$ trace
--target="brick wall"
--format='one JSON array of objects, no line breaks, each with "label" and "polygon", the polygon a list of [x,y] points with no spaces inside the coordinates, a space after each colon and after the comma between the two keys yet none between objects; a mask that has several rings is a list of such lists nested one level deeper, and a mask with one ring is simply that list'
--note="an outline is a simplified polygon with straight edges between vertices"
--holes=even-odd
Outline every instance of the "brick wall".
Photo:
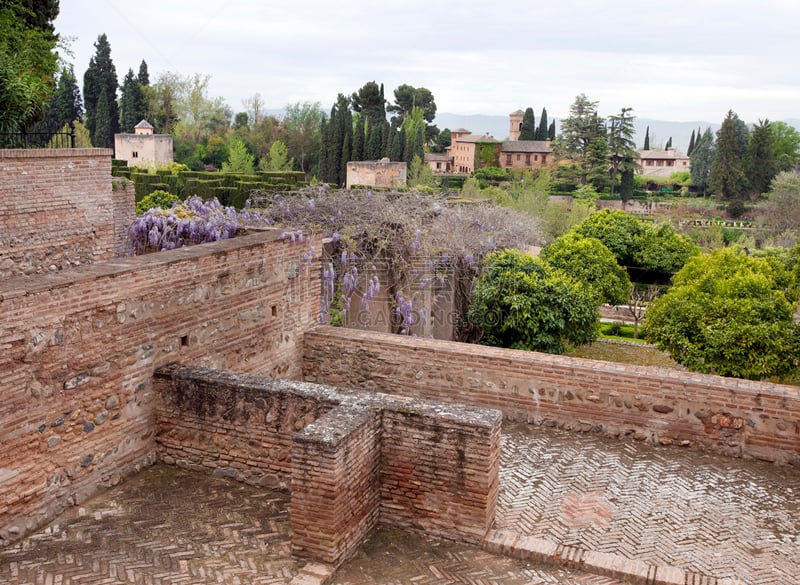
[{"label": "brick wall", "polygon": [[305,335],[304,374],[306,381],[393,392],[435,400],[445,400],[499,409],[507,416],[535,423],[640,440],[664,445],[697,446],[733,456],[744,456],[800,465],[800,388],[648,367],[634,366],[544,354],[319,326]]},{"label": "brick wall", "polygon": [[78,502],[101,486],[118,482],[123,475],[153,460],[155,450],[151,375],[155,368],[174,360],[289,378],[301,377],[302,334],[319,316],[319,270],[303,262],[305,247],[280,240],[276,232],[263,232],[230,240],[142,256],[81,266],[70,271],[0,280],[0,516],[0,544],[40,526],[66,506]]},{"label": "brick wall", "polygon": [[338,565],[355,552],[377,523],[392,527],[414,529],[456,540],[481,543],[494,518],[498,487],[501,415],[499,411],[324,386],[200,368],[171,365],[157,371],[155,389],[158,396],[156,439],[164,461],[265,485],[291,485],[292,549],[295,554]]},{"label": "brick wall", "polygon": [[29,275],[64,270],[75,266],[113,258],[115,250],[115,231],[127,226],[115,225],[115,215],[128,208],[132,211],[134,204],[133,191],[111,195],[111,151],[107,149],[60,149],[0,150],[0,267],[0,279],[23,274]]}]

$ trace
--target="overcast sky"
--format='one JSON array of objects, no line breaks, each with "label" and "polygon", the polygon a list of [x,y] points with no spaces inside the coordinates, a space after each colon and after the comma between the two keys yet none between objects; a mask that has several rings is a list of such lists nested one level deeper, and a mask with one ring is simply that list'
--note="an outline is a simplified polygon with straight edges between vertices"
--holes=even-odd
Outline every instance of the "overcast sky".
[{"label": "overcast sky", "polygon": [[130,67],[136,72],[142,59],[147,62],[152,83],[162,71],[211,74],[210,95],[223,97],[234,111],[243,111],[242,100],[259,92],[269,110],[300,101],[320,102],[327,111],[340,92],[350,94],[371,79],[385,84],[387,97],[401,83],[430,88],[441,113],[506,115],[517,109],[547,107],[550,116],[563,117],[577,94],[585,92],[605,116],[631,106],[638,117],[666,120],[720,122],[730,108],[744,120],[800,118],[800,0],[637,0],[554,0],[546,3],[529,0],[372,0],[191,0],[62,0],[55,30],[72,40],[73,61],[80,85],[99,34],[106,33],[120,82]]}]

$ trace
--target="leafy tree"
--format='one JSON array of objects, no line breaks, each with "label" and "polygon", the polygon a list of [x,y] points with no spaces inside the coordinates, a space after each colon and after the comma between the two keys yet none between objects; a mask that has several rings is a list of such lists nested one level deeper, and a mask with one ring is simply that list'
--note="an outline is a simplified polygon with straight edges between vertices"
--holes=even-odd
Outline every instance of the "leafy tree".
[{"label": "leafy tree", "polygon": [[574,229],[576,233],[586,238],[595,238],[601,241],[611,252],[616,258],[619,265],[630,266],[635,264],[635,256],[637,252],[637,242],[646,232],[648,227],[646,223],[631,215],[619,210],[610,210],[606,209],[592,214]]},{"label": "leafy tree", "polygon": [[713,163],[716,157],[715,153],[716,147],[714,136],[709,127],[702,135],[699,135],[690,157],[692,183],[702,190],[704,197],[709,183],[709,179]]},{"label": "leafy tree", "polygon": [[535,140],[536,130],[535,116],[532,108],[528,107],[524,112],[519,136],[519,140]]},{"label": "leafy tree", "polygon": [[150,121],[153,125],[157,133],[172,134],[180,120],[181,110],[180,102],[187,89],[188,80],[176,72],[162,72],[155,83],[147,93],[148,99],[148,110],[150,114]]},{"label": "leafy tree", "polygon": [[663,224],[653,227],[647,223],[645,231],[637,236],[634,245],[633,263],[644,270],[669,275],[682,268],[692,256],[698,252],[697,248],[688,237],[677,233],[671,225]]},{"label": "leafy tree", "polygon": [[622,173],[628,172],[632,174],[636,167],[633,161],[637,154],[635,146],[633,121],[636,117],[631,114],[632,108],[622,108],[620,114],[610,116],[608,120],[609,124],[607,141],[610,159],[611,192],[613,196],[616,187],[620,185]]},{"label": "leafy tree", "polygon": [[644,140],[643,149],[643,150],[648,151],[650,150],[650,143],[649,128],[649,124],[646,128],[646,132]]},{"label": "leafy tree", "polygon": [[800,173],[785,171],[780,173],[773,179],[767,197],[766,210],[769,223],[772,228],[780,231],[789,230],[797,230],[800,225]]},{"label": "leafy tree", "polygon": [[275,171],[289,170],[293,167],[294,161],[289,157],[288,148],[282,141],[276,140],[270,148],[268,162],[266,170]]},{"label": "leafy tree", "polygon": [[760,196],[768,191],[771,182],[778,172],[773,145],[773,138],[769,120],[759,120],[759,124],[754,127],[750,134],[745,161],[745,170],[747,183],[752,193]]},{"label": "leafy tree", "polygon": [[627,273],[617,262],[616,258],[600,240],[583,237],[575,233],[569,233],[560,237],[554,242],[543,249],[540,257],[550,265],[563,271],[591,288],[598,304],[606,303],[616,305],[624,303],[628,298],[631,283]]},{"label": "leafy tree", "polygon": [[[84,100],[86,111],[86,122],[92,138],[92,142],[95,146],[112,148],[114,134],[119,132],[119,114],[117,102],[117,75],[111,56],[111,48],[106,35],[102,33],[94,44],[95,52],[84,75]],[[99,124],[100,113],[102,117]]]},{"label": "leafy tree", "polygon": [[434,179],[433,172],[430,166],[424,162],[418,155],[415,155],[412,160],[408,168],[407,182],[409,187],[432,187],[434,184]]},{"label": "leafy tree", "polygon": [[693,149],[694,151],[696,137],[695,135],[695,131],[693,130],[691,135],[689,144],[687,150],[687,156],[691,156]]},{"label": "leafy tree", "polygon": [[800,158],[800,133],[793,127],[780,121],[770,123],[770,130],[772,137],[774,159],[777,167],[777,171],[789,171],[794,169],[797,165]]},{"label": "leafy tree", "polygon": [[386,101],[384,95],[384,91],[383,84],[378,85],[375,81],[368,82],[357,91],[352,94],[351,99],[352,108],[354,112],[362,113],[365,119],[365,125],[377,125],[386,121]]},{"label": "leafy tree", "polygon": [[546,141],[548,138],[548,123],[547,110],[543,107],[540,117],[540,121],[535,134],[534,140],[542,141]]},{"label": "leafy tree", "polygon": [[179,120],[175,128],[175,133],[185,135],[196,143],[215,132],[223,134],[227,131],[234,114],[221,97],[212,97],[207,94],[211,75],[195,73],[193,76],[185,78],[176,87],[182,91],[178,94],[178,114]]},{"label": "leafy tree", "polygon": [[483,273],[475,283],[468,315],[471,321],[483,331],[482,344],[556,353],[564,353],[567,344],[582,344],[592,342],[597,337],[597,302],[590,288],[540,260],[516,250],[489,253],[486,259]]},{"label": "leafy tree", "polygon": [[398,114],[392,118],[392,122],[395,127],[399,127],[405,119],[408,114],[410,114],[415,107],[423,111],[423,117],[426,122],[430,123],[434,120],[437,108],[435,102],[433,94],[428,89],[423,87],[417,88],[407,84],[402,84],[394,90],[395,101],[387,107],[387,111]]},{"label": "leafy tree", "polygon": [[634,323],[633,339],[638,339],[639,329],[640,325],[646,316],[645,313],[650,303],[661,293],[659,285],[649,285],[644,291],[632,283],[628,300],[623,310],[630,316]]},{"label": "leafy tree", "polygon": [[446,128],[441,131],[437,138],[437,140],[433,150],[435,152],[445,152],[447,148],[451,146],[452,139],[451,134],[451,129]]},{"label": "leafy tree", "polygon": [[424,112],[419,108],[414,108],[405,118],[402,126],[405,136],[405,147],[403,153],[403,160],[410,164],[414,157],[417,156],[424,161],[424,141],[425,133]]},{"label": "leafy tree", "polygon": [[321,146],[321,128],[326,116],[318,102],[298,102],[291,104],[287,104],[283,124],[286,134],[286,141],[290,156],[295,160],[301,170],[307,174],[311,173],[313,165],[318,159]]},{"label": "leafy tree", "polygon": [[[55,49],[58,38],[54,33],[52,22],[58,14],[58,3],[53,1],[37,2],[3,2],[0,6],[0,133],[25,132],[42,119],[54,88],[54,80],[57,69],[57,56]],[[41,9],[38,13],[33,9]]]},{"label": "leafy tree", "polygon": [[150,193],[137,202],[135,206],[135,214],[138,216],[153,208],[159,208],[163,210],[167,210],[172,208],[174,204],[181,204],[181,199],[177,195],[163,190],[155,190]]},{"label": "leafy tree", "polygon": [[648,311],[645,326],[645,336],[671,355],[679,363],[694,371],[751,379],[759,379],[790,374],[798,370],[797,354],[800,349],[800,326],[793,320],[798,298],[792,277],[779,262],[748,256],[738,250],[726,248],[692,259],[673,279],[673,285],[667,293],[655,301]]},{"label": "leafy tree", "polygon": [[744,165],[747,143],[747,130],[746,126],[733,111],[729,110],[717,134],[716,149],[708,180],[709,189],[720,199],[727,199],[738,198],[746,191],[747,183]]},{"label": "leafy tree", "polygon": [[255,127],[262,120],[265,104],[260,93],[257,92],[249,97],[242,100],[242,103],[248,116],[248,126]]},{"label": "leafy tree", "polygon": [[592,175],[592,182],[597,186],[607,179],[601,175],[607,175],[607,147],[602,146],[606,139],[604,134],[605,128],[603,119],[597,115],[597,102],[590,101],[585,94],[579,94],[570,107],[570,115],[561,122],[561,132],[554,144],[554,150],[560,158],[569,160],[575,163],[580,171],[580,183],[585,185]]},{"label": "leafy tree", "polygon": [[237,137],[233,136],[230,140],[228,146],[228,160],[222,163],[222,171],[228,173],[233,173],[252,174],[254,171],[254,157],[247,149],[243,141]]}]

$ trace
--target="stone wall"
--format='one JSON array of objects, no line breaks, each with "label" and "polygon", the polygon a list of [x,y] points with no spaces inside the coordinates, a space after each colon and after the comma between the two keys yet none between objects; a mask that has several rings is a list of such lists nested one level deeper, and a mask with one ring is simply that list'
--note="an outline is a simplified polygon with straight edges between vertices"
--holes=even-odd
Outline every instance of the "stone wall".
[{"label": "stone wall", "polygon": [[[114,218],[128,207],[133,213],[134,199],[133,191],[111,194],[111,151],[107,149],[62,149],[0,150],[0,280],[14,276],[56,272],[76,266],[113,258],[115,254],[115,239],[121,238],[127,228],[122,219],[117,226]],[[114,234],[121,229],[123,234]]]},{"label": "stone wall", "polygon": [[535,423],[640,440],[662,445],[697,446],[725,454],[800,465],[800,388],[649,367],[634,366],[544,354],[319,326],[305,335],[304,380],[372,390],[379,389],[428,399],[457,402],[502,410],[506,416]]},{"label": "stone wall", "polygon": [[330,387],[206,369],[171,365],[156,372],[157,416],[156,442],[165,461],[263,485],[291,486],[292,548],[295,554],[337,565],[354,553],[377,523],[396,528],[408,528],[476,544],[482,542],[494,518],[498,486],[501,416],[499,411]]},{"label": "stone wall", "polygon": [[387,158],[376,161],[352,161],[347,163],[346,189],[355,186],[369,186],[383,188],[401,188],[407,186],[407,164],[403,162],[392,162]]},{"label": "stone wall", "polygon": [[265,232],[214,243],[83,266],[68,271],[0,280],[0,516],[0,544],[44,524],[66,506],[81,501],[100,486],[116,483],[127,473],[154,459],[152,371],[172,360],[296,379],[301,375],[302,334],[319,319],[319,268],[304,261],[305,246],[294,245],[274,232]]}]

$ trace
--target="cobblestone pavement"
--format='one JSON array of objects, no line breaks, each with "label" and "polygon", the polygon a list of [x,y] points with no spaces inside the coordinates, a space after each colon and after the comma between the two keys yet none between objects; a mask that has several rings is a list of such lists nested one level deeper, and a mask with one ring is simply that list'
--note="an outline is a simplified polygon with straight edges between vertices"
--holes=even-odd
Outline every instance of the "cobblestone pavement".
[{"label": "cobblestone pavement", "polygon": [[496,527],[588,550],[610,553],[657,564],[676,566],[693,573],[740,580],[749,584],[796,584],[800,582],[800,470],[756,461],[735,460],[673,447],[663,448],[518,424],[504,424],[500,492]]}]

